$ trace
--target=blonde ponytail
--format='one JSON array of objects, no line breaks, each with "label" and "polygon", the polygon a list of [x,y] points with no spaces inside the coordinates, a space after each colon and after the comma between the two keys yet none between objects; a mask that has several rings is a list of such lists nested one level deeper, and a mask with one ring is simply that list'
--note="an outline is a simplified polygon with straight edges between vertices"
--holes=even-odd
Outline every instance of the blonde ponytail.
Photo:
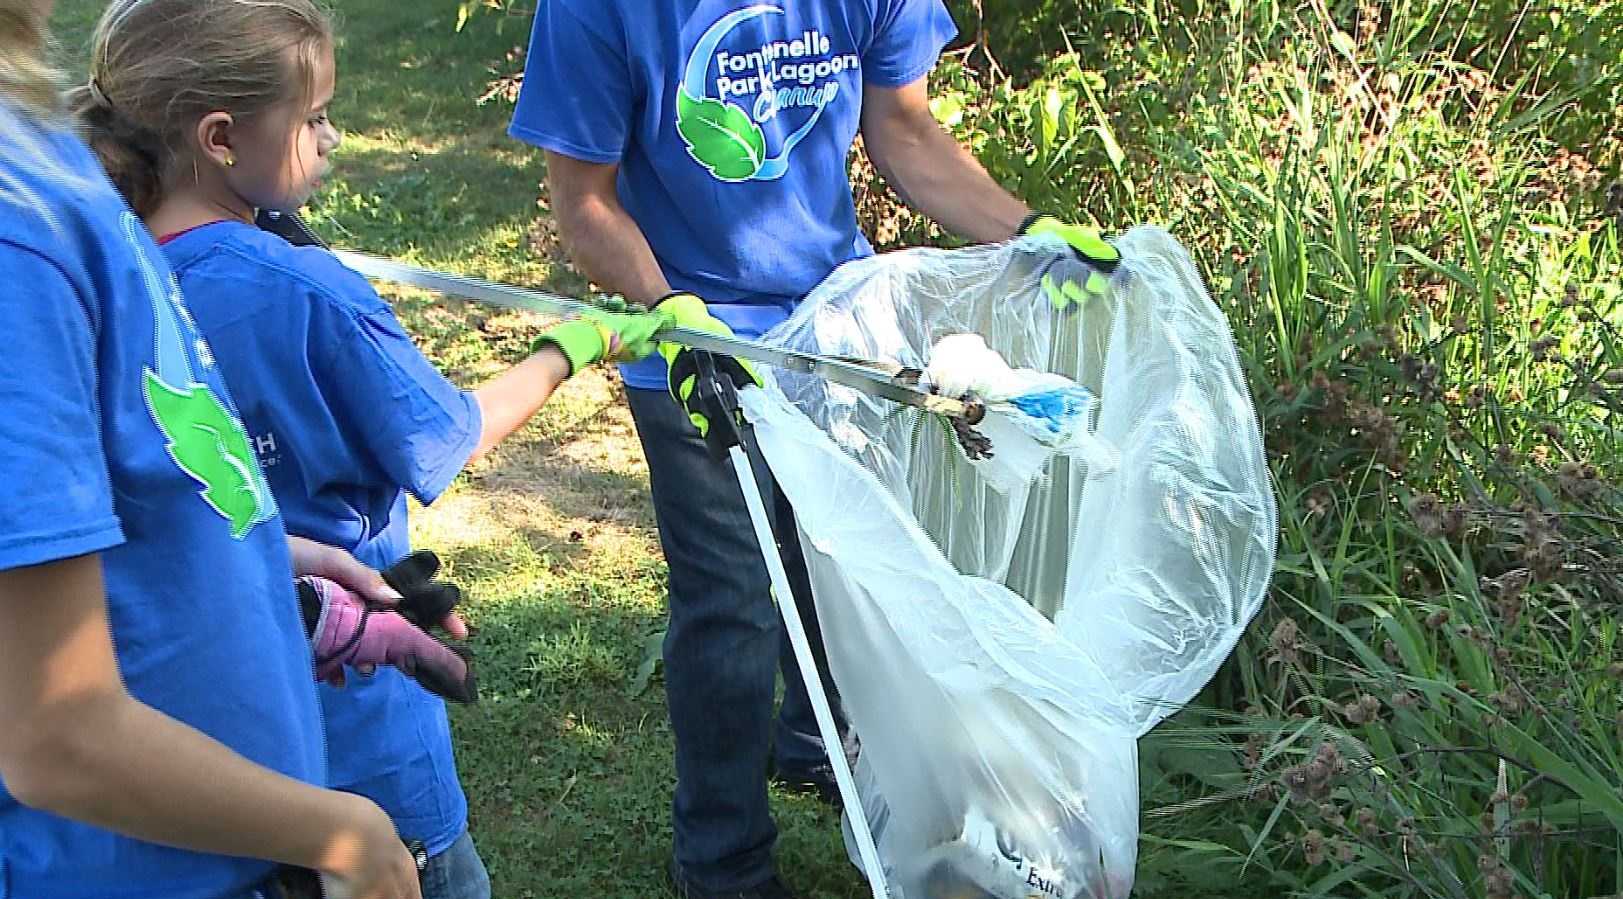
[{"label": "blonde ponytail", "polygon": [[113,0],[101,17],[92,42],[90,81],[72,93],[71,105],[101,163],[132,208],[144,217],[162,201],[167,178],[191,177],[191,144],[196,123],[211,112],[222,111],[247,121],[286,101],[308,99],[321,56],[333,47],[331,16],[314,0]]},{"label": "blonde ponytail", "polygon": [[48,119],[60,113],[60,75],[47,61],[46,53],[49,41],[45,18],[36,0],[0,0],[0,98],[15,104],[37,119]]}]

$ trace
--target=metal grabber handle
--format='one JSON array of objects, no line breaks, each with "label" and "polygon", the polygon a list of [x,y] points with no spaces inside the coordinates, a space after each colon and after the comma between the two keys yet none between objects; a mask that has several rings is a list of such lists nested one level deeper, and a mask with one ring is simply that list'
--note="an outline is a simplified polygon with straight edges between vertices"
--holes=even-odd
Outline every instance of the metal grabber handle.
[{"label": "metal grabber handle", "polygon": [[712,353],[694,350],[698,377],[695,387],[710,424],[706,439],[714,456],[731,458],[779,608],[814,714],[858,848],[874,899],[890,899],[883,867],[845,753],[784,565],[762,494],[746,451],[746,442],[754,439],[749,425],[742,418],[737,391],[730,377],[717,371]]}]

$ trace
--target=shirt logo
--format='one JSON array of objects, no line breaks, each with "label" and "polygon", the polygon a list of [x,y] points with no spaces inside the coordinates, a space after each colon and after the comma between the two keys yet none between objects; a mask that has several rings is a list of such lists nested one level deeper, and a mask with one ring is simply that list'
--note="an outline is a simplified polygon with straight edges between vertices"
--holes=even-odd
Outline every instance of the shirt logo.
[{"label": "shirt logo", "polygon": [[[853,53],[834,51],[830,37],[811,29],[792,39],[772,39],[743,54],[719,48],[733,30],[752,19],[784,15],[783,8],[769,4],[757,4],[725,14],[707,29],[688,56],[677,95],[677,128],[692,158],[717,179],[726,182],[778,180],[787,172],[790,153],[819,122],[825,108],[837,98],[841,88],[837,75],[860,69],[860,57]],[[776,154],[770,156],[767,137],[760,125],[790,111],[811,109],[809,118],[784,139]],[[748,109],[732,100],[755,97]],[[713,63],[718,72],[712,84],[708,78]]]},{"label": "shirt logo", "polygon": [[206,504],[230,523],[232,537],[240,539],[276,514],[274,501],[257,465],[244,428],[207,383],[198,380],[193,369],[193,354],[201,368],[212,368],[213,360],[206,343],[198,335],[172,278],[166,285],[150,262],[137,233],[142,226],[130,212],[123,213],[124,234],[140,266],[154,314],[156,371],[149,366],[143,369],[143,393],[152,419],[166,438],[166,450],[179,468],[203,487],[200,494]]}]

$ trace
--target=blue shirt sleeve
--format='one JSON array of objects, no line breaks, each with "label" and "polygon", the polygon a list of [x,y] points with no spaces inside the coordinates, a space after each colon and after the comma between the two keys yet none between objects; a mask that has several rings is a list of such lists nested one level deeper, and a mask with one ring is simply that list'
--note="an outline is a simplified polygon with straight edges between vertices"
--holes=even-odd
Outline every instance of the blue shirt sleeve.
[{"label": "blue shirt sleeve", "polygon": [[424,504],[432,503],[462,470],[480,440],[482,421],[475,397],[451,384],[413,343],[390,308],[361,276],[344,268],[342,275],[326,281],[325,308],[315,313],[326,319],[313,330],[321,345],[313,360],[345,448],[368,459],[377,469]]},{"label": "blue shirt sleeve", "polygon": [[893,88],[905,86],[927,75],[936,63],[940,53],[956,35],[957,29],[941,0],[880,0],[877,5],[874,38],[863,58],[863,75],[865,83],[878,87]]},{"label": "blue shirt sleeve", "polygon": [[0,239],[0,279],[12,287],[0,308],[0,332],[7,336],[7,360],[0,368],[0,497],[0,570],[45,563],[110,548],[124,541],[114,507],[98,409],[94,310],[66,273],[50,259],[26,247]]},{"label": "blue shirt sleeve", "polygon": [[600,24],[591,24],[562,0],[544,0],[536,6],[524,77],[508,134],[538,147],[591,163],[619,162],[628,141],[639,89],[630,69],[625,46]]}]

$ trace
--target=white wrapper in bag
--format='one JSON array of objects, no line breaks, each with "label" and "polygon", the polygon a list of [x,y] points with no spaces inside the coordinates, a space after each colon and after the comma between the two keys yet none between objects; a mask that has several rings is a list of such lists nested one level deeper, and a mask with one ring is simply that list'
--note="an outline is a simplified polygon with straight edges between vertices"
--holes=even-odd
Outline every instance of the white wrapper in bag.
[{"label": "white wrapper in bag", "polygon": [[1074,447],[1048,448],[989,418],[994,459],[971,463],[948,428],[930,416],[809,376],[773,370],[766,390],[743,393],[763,454],[796,511],[832,672],[863,745],[856,776],[895,899],[991,899],[1125,897],[1131,889],[1138,831],[1136,739],[1200,691],[1260,606],[1273,562],[1276,515],[1257,425],[1227,324],[1182,248],[1162,230],[1138,227],[1116,240],[1124,258],[1107,295],[1071,311],[1054,311],[1039,288],[1040,275],[1082,270],[1068,248],[1047,236],[964,250],[908,250],[849,263],[830,276],[768,340],[794,349],[926,367],[930,348],[946,335],[976,332],[1012,366],[1064,374],[1098,397],[1094,431]]}]

